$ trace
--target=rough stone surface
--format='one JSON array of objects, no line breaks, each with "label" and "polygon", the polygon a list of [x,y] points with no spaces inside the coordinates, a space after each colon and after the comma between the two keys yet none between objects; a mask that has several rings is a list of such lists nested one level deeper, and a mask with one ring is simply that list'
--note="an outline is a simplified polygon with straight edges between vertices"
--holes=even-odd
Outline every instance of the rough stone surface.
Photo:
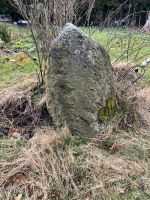
[{"label": "rough stone surface", "polygon": [[60,35],[53,43],[50,53],[50,64],[47,73],[47,84],[46,88],[47,98],[47,107],[49,112],[53,119],[54,123],[57,127],[61,127],[66,123],[70,130],[73,135],[77,135],[91,137],[100,132],[104,122],[109,120],[109,117],[113,117],[115,110],[115,94],[113,80],[112,67],[110,63],[109,57],[103,47],[98,44],[94,42],[78,28],[71,24],[66,24]]}]

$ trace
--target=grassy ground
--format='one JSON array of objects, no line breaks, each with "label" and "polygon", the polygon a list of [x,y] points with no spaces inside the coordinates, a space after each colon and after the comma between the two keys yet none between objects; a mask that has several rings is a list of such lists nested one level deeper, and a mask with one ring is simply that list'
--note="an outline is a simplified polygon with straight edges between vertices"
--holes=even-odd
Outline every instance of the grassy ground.
[{"label": "grassy ground", "polygon": [[[114,119],[109,125],[102,135],[94,139],[83,139],[70,136],[67,127],[60,131],[56,132],[45,126],[35,130],[35,136],[29,141],[22,137],[12,129],[13,137],[9,137],[5,136],[0,138],[0,169],[1,173],[0,178],[0,199],[5,200],[86,200],[146,200],[150,199],[150,143],[149,126],[143,123],[144,116],[149,124],[150,122],[150,117],[147,109],[150,107],[149,102],[141,101],[134,104],[131,99],[130,106],[124,114],[123,122],[120,115],[118,117],[122,124],[118,126],[118,119]],[[93,28],[91,30],[84,28],[85,33],[92,34],[92,38],[100,43],[108,49],[112,62],[117,61],[128,62],[140,62],[143,58],[147,58],[150,51],[150,46],[148,45],[140,50],[139,54],[131,54],[127,50],[130,44],[132,46],[131,53],[143,43],[149,44],[150,40],[150,35],[147,35],[133,31],[131,40],[131,30],[117,29],[110,29],[99,31]],[[34,62],[23,53],[13,54],[0,54],[0,90],[16,84],[34,72]],[[28,50],[34,46],[29,32],[25,29],[19,29],[8,27],[13,31],[11,44],[7,44],[6,48],[18,48]],[[143,82],[145,86],[149,86],[150,70],[148,69],[144,77]],[[129,44],[129,35],[131,41]]]},{"label": "grassy ground", "polygon": [[[108,50],[112,63],[116,61],[118,62],[122,62],[139,63],[150,56],[150,35],[148,34],[140,33],[139,31],[128,29],[118,29],[112,28],[101,30],[97,28],[92,28],[88,29],[86,28],[82,28],[84,32],[90,35],[93,39],[102,45]],[[27,74],[34,72],[36,67],[34,62],[25,55],[21,55],[21,57],[25,57],[27,61],[26,63],[22,63],[17,60],[17,54],[10,55],[8,54],[0,54],[0,90],[7,87],[12,80],[15,82],[19,79],[18,77],[22,77]],[[18,49],[27,51],[33,48],[34,46],[31,35],[28,29],[24,28],[20,28],[9,26],[9,30],[11,33],[11,40],[10,44],[7,44],[6,47],[8,49]],[[145,84],[149,85],[150,70],[147,70],[144,78],[145,80]]]},{"label": "grassy ground", "polygon": [[[30,58],[25,54],[20,52],[21,53],[3,53],[3,49],[10,50],[16,49],[26,51],[30,50],[34,45],[32,41],[31,35],[28,29],[24,28],[20,28],[9,26],[8,25],[8,30],[11,34],[11,42],[5,45],[1,45],[0,50],[0,91],[1,91],[6,88],[12,84],[17,84],[15,83],[19,82],[25,77],[36,71],[37,68],[32,59]],[[31,54],[34,58],[34,53],[33,55]]]},{"label": "grassy ground", "polygon": [[25,141],[24,139],[6,138],[1,141],[1,151],[2,155],[1,162],[1,199],[16,199],[20,194],[22,200],[33,199],[43,199],[47,200],[51,199],[64,200],[78,199],[85,200],[139,200],[146,200],[150,199],[150,176],[149,172],[150,168],[150,161],[149,157],[150,149],[150,138],[148,132],[135,133],[130,131],[129,133],[118,130],[113,131],[109,136],[105,133],[106,139],[87,140],[73,137],[70,136],[66,128],[57,133],[47,128],[36,130],[36,136],[29,141]]},{"label": "grassy ground", "polygon": [[112,62],[115,61],[135,62],[139,62],[148,57],[150,50],[150,34],[141,33],[139,30],[132,29],[114,28],[109,28],[101,30],[97,28],[93,28],[89,29],[85,28],[83,30],[89,35],[96,41],[105,47],[108,51]]},{"label": "grassy ground", "polygon": [[[2,56],[1,54],[0,59],[0,91],[4,90],[5,89],[12,84],[13,85],[14,85],[19,82],[21,82],[24,78],[29,76],[31,73],[35,72],[35,67],[36,67],[33,61],[29,59],[24,55],[18,54],[18,56],[26,57],[25,58],[27,60],[26,63],[22,63],[16,60],[14,55],[10,55]],[[6,61],[6,59],[9,59],[9,61]]]}]

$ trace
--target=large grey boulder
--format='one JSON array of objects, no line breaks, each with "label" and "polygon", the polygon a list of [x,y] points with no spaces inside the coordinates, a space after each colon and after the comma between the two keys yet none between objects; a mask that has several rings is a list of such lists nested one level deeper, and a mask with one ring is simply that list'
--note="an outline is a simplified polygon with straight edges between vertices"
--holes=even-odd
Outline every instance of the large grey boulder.
[{"label": "large grey boulder", "polygon": [[102,128],[104,123],[112,118],[115,114],[116,105],[115,100],[115,92],[114,88],[112,68],[109,57],[103,47],[98,44],[94,42],[78,28],[71,24],[66,24],[60,35],[53,43],[50,53],[50,64],[47,73],[47,84],[46,88],[47,98],[47,107],[50,114],[53,119],[55,126],[59,128],[65,124],[67,124],[71,133],[75,135],[91,137],[100,132]]}]

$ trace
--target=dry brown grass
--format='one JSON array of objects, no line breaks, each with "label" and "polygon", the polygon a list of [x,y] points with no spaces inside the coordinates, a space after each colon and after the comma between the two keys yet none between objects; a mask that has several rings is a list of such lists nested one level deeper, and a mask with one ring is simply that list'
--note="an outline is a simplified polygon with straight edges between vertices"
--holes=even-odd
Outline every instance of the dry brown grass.
[{"label": "dry brown grass", "polygon": [[40,86],[38,84],[38,80],[34,77],[32,77],[25,80],[20,84],[18,84],[2,92],[0,92],[0,121],[2,122],[0,125],[0,134],[7,135],[12,135],[17,132],[22,135],[27,135],[25,136],[29,138],[33,135],[33,131],[35,127],[42,125],[51,124],[51,120],[48,114],[46,106],[46,101],[43,93],[44,89]]},{"label": "dry brown grass", "polygon": [[[149,100],[148,89],[137,92],[133,87],[127,92],[122,94],[118,93],[118,104],[123,105],[122,109],[117,116],[107,127],[102,134],[92,139],[78,138],[70,135],[66,126],[60,131],[55,131],[50,127],[36,127],[34,137],[28,141],[22,138],[3,138],[0,143],[0,156],[1,160],[0,165],[0,199],[9,200],[16,200],[17,195],[22,195],[21,200],[102,200],[146,200],[150,199],[150,129],[149,125],[150,121],[150,113],[148,112]],[[124,83],[119,83],[118,88]],[[134,92],[134,97],[132,92]]]},{"label": "dry brown grass", "polygon": [[128,62],[115,62],[111,64],[113,65],[112,66],[115,71],[127,70],[128,69],[135,64],[131,63],[131,62],[126,63]]},{"label": "dry brown grass", "polygon": [[[136,199],[137,196],[142,199],[148,199],[150,196],[150,143],[150,137],[148,132],[144,130],[138,133],[129,132],[129,133],[123,131],[115,130],[105,139],[102,141],[97,138],[90,140],[83,140],[70,136],[67,128],[65,127],[60,133],[47,128],[40,129],[36,131],[36,135],[27,143],[11,162],[1,162],[1,177],[0,181],[1,189],[1,199],[14,199],[19,194],[23,194],[22,199],[29,200],[46,199],[44,200],[53,199],[63,200],[78,199],[84,200],[111,199],[127,199],[129,194],[129,199]],[[130,192],[133,195],[130,197]]]},{"label": "dry brown grass", "polygon": [[119,118],[117,118],[117,121],[120,128],[126,131],[135,131],[135,132],[144,127],[144,129],[149,129],[150,115],[148,107],[149,98],[148,91],[146,95],[146,89],[143,90],[142,87],[138,81],[134,82],[137,78],[139,76],[138,72],[130,71],[130,70],[126,73],[128,69],[129,69],[134,65],[130,63],[114,63],[113,66],[115,82],[118,104],[120,110],[122,114],[119,115]]},{"label": "dry brown grass", "polygon": [[0,109],[4,108],[2,107],[7,107],[7,105],[13,102],[14,102],[14,105],[20,98],[20,102],[22,98],[26,96],[29,96],[29,93],[36,88],[37,88],[38,84],[38,82],[36,78],[34,77],[30,77],[32,78],[25,79],[21,84],[19,83],[14,86],[11,87],[6,89],[5,90],[0,92]]}]

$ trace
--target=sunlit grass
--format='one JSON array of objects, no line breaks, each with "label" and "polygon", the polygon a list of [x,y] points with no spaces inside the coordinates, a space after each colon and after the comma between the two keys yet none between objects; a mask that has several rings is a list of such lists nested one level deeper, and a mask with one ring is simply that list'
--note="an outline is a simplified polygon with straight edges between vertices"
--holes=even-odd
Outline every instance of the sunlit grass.
[{"label": "sunlit grass", "polygon": [[[93,28],[84,28],[80,28],[87,34],[91,36],[93,40],[105,47],[109,54],[112,64],[114,61],[123,62],[128,62],[138,64],[149,57],[150,57],[150,34],[141,33],[139,30],[134,30],[127,28],[126,29],[120,28],[113,28],[101,29],[97,27]],[[0,88],[3,88],[3,86],[15,79],[21,74],[27,74],[35,71],[35,64],[31,60],[27,63],[17,67],[15,61],[14,63],[10,62],[5,62],[5,57],[12,59],[14,59],[14,55],[0,55]],[[11,49],[28,50],[35,46],[34,45],[29,28],[22,28],[15,26],[9,26],[9,30],[11,33],[12,41],[7,45],[7,49]],[[150,70],[147,70],[143,81],[149,82],[150,74]]]},{"label": "sunlit grass", "polygon": [[101,30],[98,28],[83,28],[84,32],[92,37],[92,39],[96,41],[106,48],[110,56],[112,63],[115,59],[115,61],[119,61],[134,62],[139,63],[150,56],[150,34],[141,33],[139,30],[126,29],[118,28],[109,28]]},{"label": "sunlit grass", "polygon": [[9,86],[10,86],[16,82],[18,82],[22,81],[23,77],[25,77],[35,72],[36,66],[32,60],[26,57],[25,57],[27,61],[25,62],[27,63],[22,63],[16,60],[16,59],[15,55],[7,55],[3,56],[5,55],[1,56],[0,57],[0,91]]}]

